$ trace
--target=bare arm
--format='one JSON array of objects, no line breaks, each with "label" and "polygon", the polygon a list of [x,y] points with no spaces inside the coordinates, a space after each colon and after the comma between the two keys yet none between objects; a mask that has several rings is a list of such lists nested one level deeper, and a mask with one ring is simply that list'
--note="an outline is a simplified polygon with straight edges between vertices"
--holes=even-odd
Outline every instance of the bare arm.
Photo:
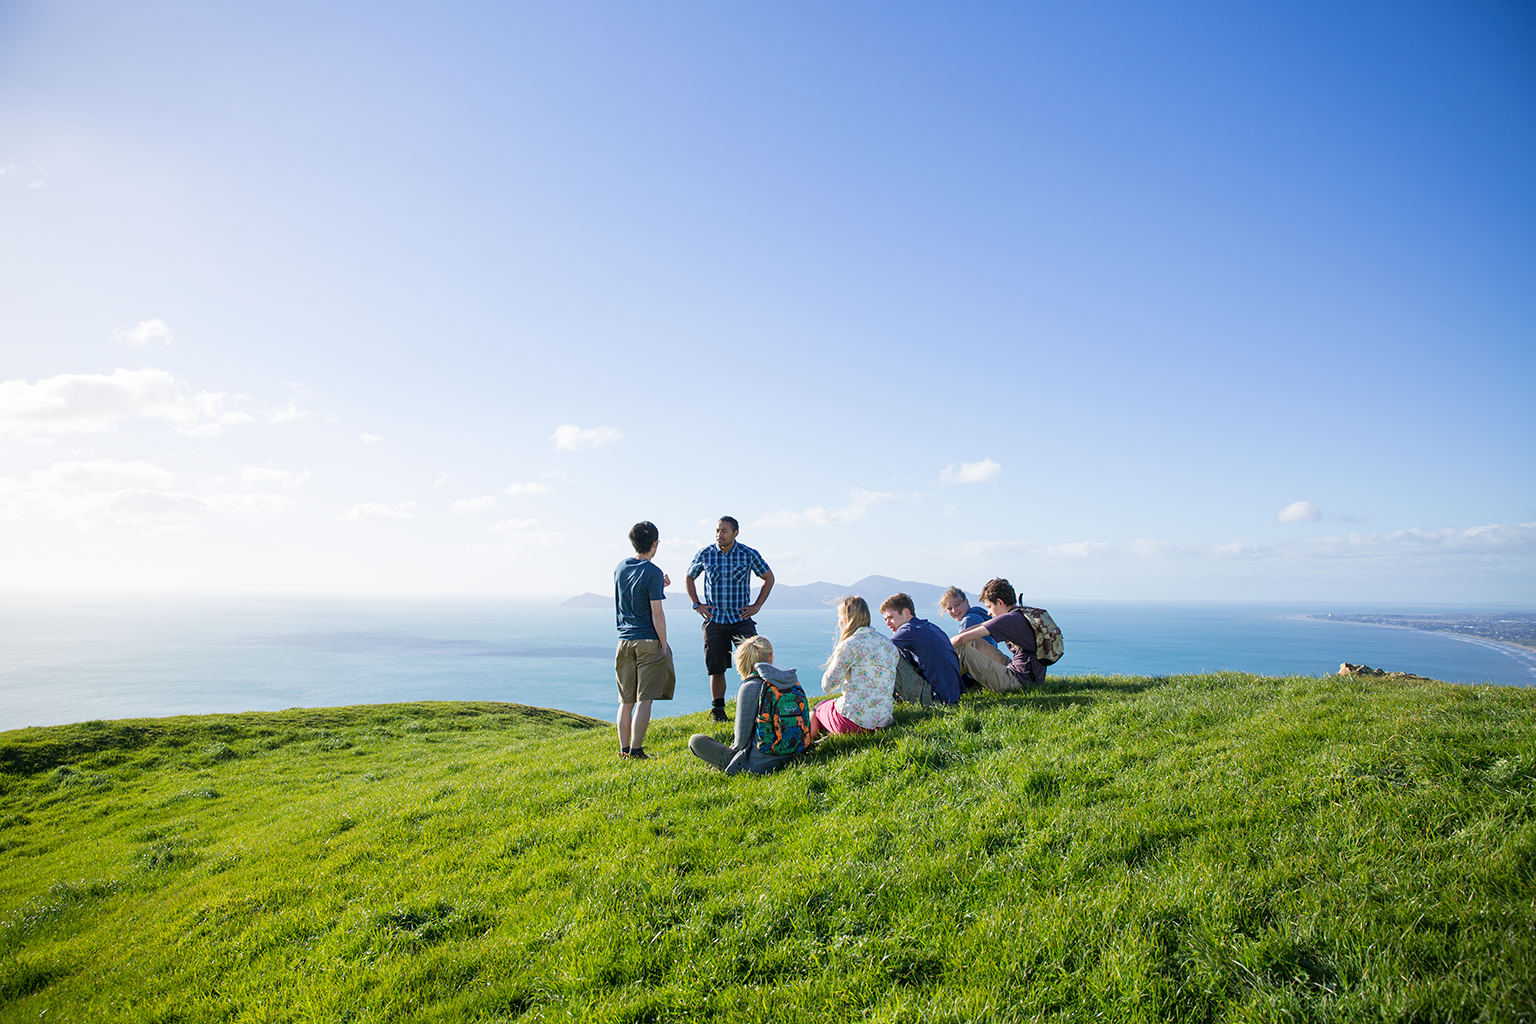
[{"label": "bare arm", "polygon": [[957,647],[969,641],[989,637],[991,634],[986,624],[980,624],[963,631],[950,639],[953,646]]},{"label": "bare arm", "polygon": [[709,606],[699,604],[699,599],[696,588],[695,578],[691,576],[685,576],[685,588],[691,604],[698,605],[697,612],[706,620],[710,619],[712,610]]},{"label": "bare arm", "polygon": [[667,633],[663,601],[653,599],[650,603],[653,626],[656,632],[661,646],[663,650],[668,650]]},{"label": "bare arm", "polygon": [[752,617],[758,612],[765,602],[774,585],[775,578],[771,570],[766,571],[762,578],[763,584],[756,601],[741,610],[744,617]]}]

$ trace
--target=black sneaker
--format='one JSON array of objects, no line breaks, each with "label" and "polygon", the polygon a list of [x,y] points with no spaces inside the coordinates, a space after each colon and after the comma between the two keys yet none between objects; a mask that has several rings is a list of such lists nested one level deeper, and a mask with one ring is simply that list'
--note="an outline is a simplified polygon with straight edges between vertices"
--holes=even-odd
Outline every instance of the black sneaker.
[{"label": "black sneaker", "polygon": [[628,757],[633,760],[640,760],[649,759],[649,756],[645,753],[643,748],[635,747],[629,752]]},{"label": "black sneaker", "polygon": [[711,709],[711,719],[715,722],[723,723],[729,721],[724,708],[720,706],[713,706]]}]

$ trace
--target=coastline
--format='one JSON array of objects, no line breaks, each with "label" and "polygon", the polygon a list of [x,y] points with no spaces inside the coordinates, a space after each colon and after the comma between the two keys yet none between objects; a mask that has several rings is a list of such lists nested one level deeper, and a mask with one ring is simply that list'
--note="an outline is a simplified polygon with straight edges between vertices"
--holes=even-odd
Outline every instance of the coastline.
[{"label": "coastline", "polygon": [[1471,636],[1449,630],[1394,623],[1357,621],[1353,619],[1344,619],[1325,614],[1309,614],[1301,617],[1311,620],[1338,624],[1413,631],[1447,637],[1497,651],[1513,659],[1526,668],[1532,678],[1531,685],[1536,686],[1536,647],[1517,643]]}]

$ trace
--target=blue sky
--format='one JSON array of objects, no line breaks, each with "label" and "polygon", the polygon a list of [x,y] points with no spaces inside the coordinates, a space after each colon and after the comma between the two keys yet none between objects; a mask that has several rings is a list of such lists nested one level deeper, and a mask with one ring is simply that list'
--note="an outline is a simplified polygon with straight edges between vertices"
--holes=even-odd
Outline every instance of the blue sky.
[{"label": "blue sky", "polygon": [[849,582],[870,572],[942,583],[1006,575],[1032,597],[1536,603],[1536,186],[1536,13],[1517,3],[1022,4],[117,4],[17,2],[0,7],[0,584],[9,589],[571,593],[604,589],[632,521],[655,520],[674,578],[720,514],[736,515],[785,583]]}]

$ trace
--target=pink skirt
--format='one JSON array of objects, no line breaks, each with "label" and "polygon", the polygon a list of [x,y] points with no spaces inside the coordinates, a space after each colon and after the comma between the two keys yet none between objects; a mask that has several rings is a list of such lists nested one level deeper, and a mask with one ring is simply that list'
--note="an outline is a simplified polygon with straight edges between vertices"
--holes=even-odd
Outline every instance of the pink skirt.
[{"label": "pink skirt", "polygon": [[812,717],[819,725],[822,731],[835,734],[855,734],[875,731],[859,725],[839,712],[835,706],[835,700],[826,700],[814,706]]}]

